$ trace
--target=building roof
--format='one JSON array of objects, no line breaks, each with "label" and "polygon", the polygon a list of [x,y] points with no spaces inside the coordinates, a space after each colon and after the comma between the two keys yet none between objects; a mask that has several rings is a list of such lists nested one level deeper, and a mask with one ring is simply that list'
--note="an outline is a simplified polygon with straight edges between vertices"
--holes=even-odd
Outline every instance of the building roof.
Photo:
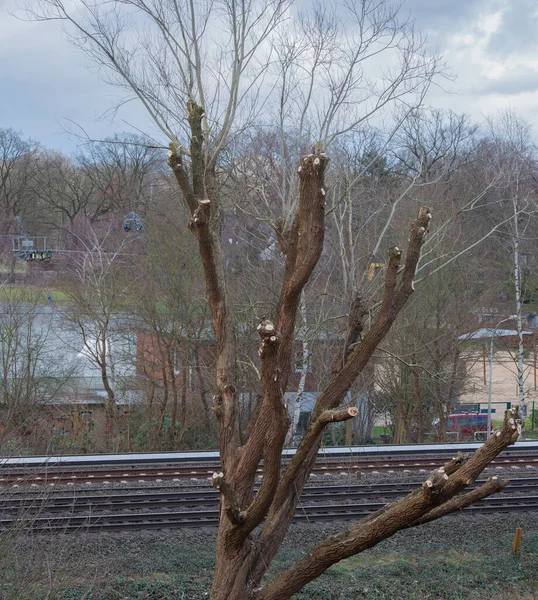
[{"label": "building roof", "polygon": [[[459,336],[458,340],[462,341],[475,340],[488,339],[500,337],[513,337],[518,335],[518,331],[513,329],[480,328],[478,330]],[[533,331],[526,330],[521,333],[524,335],[534,335]]]}]

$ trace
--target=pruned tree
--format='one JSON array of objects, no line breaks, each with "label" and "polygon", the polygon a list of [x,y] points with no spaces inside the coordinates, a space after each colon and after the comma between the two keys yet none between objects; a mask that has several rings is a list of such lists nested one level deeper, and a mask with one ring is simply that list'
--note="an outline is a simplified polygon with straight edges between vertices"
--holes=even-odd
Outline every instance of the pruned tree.
[{"label": "pruned tree", "polygon": [[[325,179],[329,159],[324,148],[340,136],[356,131],[396,103],[418,106],[440,66],[438,58],[427,53],[425,44],[409,22],[398,20],[398,10],[385,0],[360,0],[342,3],[343,16],[325,18],[320,10],[298,32],[298,45],[291,23],[289,53],[280,45],[282,23],[292,15],[288,1],[246,2],[231,0],[204,3],[133,0],[120,4],[85,2],[81,13],[73,12],[60,0],[42,0],[38,19],[59,19],[72,28],[72,39],[119,83],[142,102],[157,128],[170,140],[168,161],[190,214],[189,227],[197,241],[215,340],[216,359],[213,410],[216,418],[222,471],[213,475],[212,483],[222,494],[211,600],[285,600],[338,561],[369,548],[403,528],[439,518],[503,488],[505,482],[494,478],[470,493],[460,495],[499,452],[516,440],[522,427],[517,411],[508,411],[502,428],[468,461],[458,457],[431,475],[419,490],[353,525],[350,529],[325,541],[273,580],[263,581],[289,528],[303,488],[313,468],[326,425],[354,418],[358,412],[355,407],[341,407],[347,392],[365,368],[414,291],[415,273],[431,219],[431,211],[423,206],[412,223],[406,250],[382,243],[393,220],[394,209],[378,236],[375,251],[387,250],[381,298],[370,308],[368,325],[358,337],[357,310],[350,310],[347,331],[324,387],[319,393],[308,428],[285,470],[280,460],[290,421],[284,396],[290,376],[296,324],[302,294],[320,260],[324,244],[327,190]],[[294,134],[294,123],[302,123],[293,151],[283,150],[280,211],[261,195],[261,208],[255,206],[254,217],[271,223],[283,258],[277,302],[259,322],[259,399],[246,428],[241,427],[236,338],[232,294],[228,284],[228,257],[221,236],[226,193],[227,167],[224,154],[263,108],[278,113],[281,134]],[[268,49],[280,49],[280,74],[270,82]],[[133,35],[126,26],[132,9],[147,26]],[[380,72],[377,61],[381,52],[393,59],[394,68]],[[260,172],[243,170],[244,176],[259,180]],[[261,465],[263,477],[257,491],[254,486]],[[266,99],[260,90],[275,81]],[[302,105],[294,106],[293,99],[303,95]],[[304,151],[310,141],[317,143],[311,152]],[[374,61],[374,72],[366,70]]]}]

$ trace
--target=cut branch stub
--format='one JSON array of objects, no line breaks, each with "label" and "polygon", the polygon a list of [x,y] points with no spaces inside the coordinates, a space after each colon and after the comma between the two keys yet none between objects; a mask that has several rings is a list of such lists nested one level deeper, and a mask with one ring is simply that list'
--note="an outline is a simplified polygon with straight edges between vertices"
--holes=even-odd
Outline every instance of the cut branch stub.
[{"label": "cut branch stub", "polygon": [[261,359],[262,358],[266,357],[268,353],[272,351],[275,355],[278,347],[279,337],[277,334],[275,326],[271,320],[264,320],[258,325],[257,330],[261,339],[258,353]]},{"label": "cut branch stub", "polygon": [[[317,152],[312,154],[301,157],[301,163],[298,169],[299,176],[301,180],[305,180],[311,177],[314,172],[320,180],[323,181],[324,172],[329,160],[327,154],[321,152]],[[319,193],[322,200],[325,195],[325,190],[322,186]]]},{"label": "cut branch stub", "polygon": [[349,407],[349,408],[338,410],[330,410],[326,411],[320,415],[319,420],[320,425],[324,426],[332,422],[340,422],[349,420],[358,416],[359,412],[358,407]]},{"label": "cut branch stub", "polygon": [[456,471],[463,466],[468,459],[468,457],[464,455],[460,452],[458,452],[455,457],[454,457],[444,465],[445,474],[450,475]]},{"label": "cut branch stub", "polygon": [[199,237],[202,227],[208,224],[209,220],[210,212],[210,204],[211,204],[209,199],[205,199],[198,202],[198,207],[194,211],[191,218],[189,223],[189,227],[194,234]]},{"label": "cut branch stub", "polygon": [[213,487],[220,491],[223,503],[225,513],[231,522],[236,525],[240,525],[243,524],[245,519],[244,514],[241,510],[232,487],[225,479],[222,472],[218,473],[214,472],[211,481]]}]

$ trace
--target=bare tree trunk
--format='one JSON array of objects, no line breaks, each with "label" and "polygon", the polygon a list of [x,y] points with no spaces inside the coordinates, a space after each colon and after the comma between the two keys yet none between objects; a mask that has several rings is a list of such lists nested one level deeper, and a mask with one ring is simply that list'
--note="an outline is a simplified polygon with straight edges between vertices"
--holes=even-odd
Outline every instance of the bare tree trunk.
[{"label": "bare tree trunk", "polygon": [[154,450],[154,443],[152,422],[153,412],[153,403],[155,395],[155,391],[156,385],[152,380],[151,384],[150,393],[146,407],[147,439],[148,437],[148,451],[151,452]]},{"label": "bare tree trunk", "polygon": [[[174,356],[170,354],[170,350],[168,353],[168,365],[170,377],[170,383],[172,390],[172,402],[171,421],[167,439],[167,446],[169,450],[173,450],[175,443],[175,435],[177,419],[179,397],[174,361]],[[186,375],[183,369],[184,365],[182,365],[181,374],[185,386],[186,388]],[[184,415],[181,416],[181,424],[182,430],[185,426]]]},{"label": "bare tree trunk", "polygon": [[[200,124],[204,110],[191,101],[188,107],[191,138],[192,183],[183,169],[183,155],[177,145],[171,144],[169,162],[192,213],[190,228],[198,239],[216,342],[216,392],[212,405],[217,419],[222,471],[213,475],[212,483],[220,492],[220,514],[211,600],[287,600],[306,583],[337,561],[373,545],[403,527],[456,510],[481,494],[490,495],[505,484],[493,480],[478,490],[453,499],[499,451],[514,440],[520,430],[516,416],[506,417],[503,431],[488,440],[484,448],[464,465],[462,461],[452,461],[428,479],[421,490],[379,512],[376,518],[366,519],[338,538],[331,538],[271,583],[260,587],[261,581],[281,545],[296,510],[298,499],[314,465],[324,431],[329,424],[346,421],[357,416],[357,408],[338,409],[352,385],[365,368],[414,290],[413,282],[421,249],[431,217],[429,209],[422,208],[412,224],[404,266],[400,266],[402,250],[391,248],[386,271],[384,292],[379,310],[364,338],[360,339],[359,309],[351,310],[345,347],[335,361],[328,383],[318,396],[309,426],[295,454],[281,478],[281,454],[289,427],[289,416],[284,397],[291,371],[295,323],[303,290],[319,260],[323,248],[325,200],[324,173],[328,158],[318,150],[302,158],[299,170],[299,192],[298,211],[288,228],[278,230],[279,243],[285,258],[284,277],[274,322],[267,318],[258,325],[261,390],[260,397],[244,437],[240,435],[239,409],[235,384],[235,342],[227,298],[222,251],[219,244],[219,208],[214,177],[215,156],[207,160],[202,150],[203,132]],[[259,489],[253,492],[257,470],[263,458],[263,476]],[[259,525],[261,529],[255,542],[250,538]]]},{"label": "bare tree trunk", "polygon": [[393,440],[394,444],[401,444],[405,441],[404,430],[404,401],[401,389],[400,387],[397,394],[397,401],[395,413],[394,433]]},{"label": "bare tree trunk", "polygon": [[516,322],[518,338],[518,398],[520,407],[523,410],[525,403],[524,377],[524,347],[523,336],[522,313],[521,278],[521,269],[519,253],[519,229],[518,218],[519,212],[517,204],[517,191],[513,201],[513,208],[514,214],[513,218],[514,226],[514,238],[513,249],[514,269],[515,283],[516,305]]},{"label": "bare tree trunk", "polygon": [[306,332],[307,323],[306,300],[303,292],[301,296],[300,309],[301,320],[303,328],[302,351],[302,356],[300,376],[297,391],[292,410],[291,422],[286,440],[286,445],[292,445],[294,436],[297,430],[301,411],[301,407],[310,363],[310,356],[309,345]]},{"label": "bare tree trunk", "polygon": [[162,451],[162,442],[163,444],[162,434],[166,412],[168,406],[169,396],[169,385],[167,369],[165,366],[162,370],[163,386],[163,397],[159,413],[159,417],[157,422],[157,426],[155,434],[155,439],[158,444],[157,449]]},{"label": "bare tree trunk", "polygon": [[198,378],[199,386],[200,399],[204,412],[204,419],[206,428],[206,432],[210,432],[211,428],[210,417],[210,413],[208,404],[207,399],[207,390],[202,371],[200,363],[198,348],[194,345],[193,350],[194,367]]},{"label": "bare tree trunk", "polygon": [[[415,415],[417,426],[417,443],[424,443],[424,418],[420,385],[420,375],[417,367],[414,366],[412,370],[413,382],[413,390],[415,401]],[[412,354],[412,361],[415,366],[416,364],[416,354]]]}]

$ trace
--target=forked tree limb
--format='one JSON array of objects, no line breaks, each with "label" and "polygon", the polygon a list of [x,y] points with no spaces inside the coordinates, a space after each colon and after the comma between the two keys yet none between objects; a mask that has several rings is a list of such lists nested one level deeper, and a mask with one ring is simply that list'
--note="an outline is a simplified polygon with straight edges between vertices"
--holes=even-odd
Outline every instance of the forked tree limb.
[{"label": "forked tree limb", "polygon": [[254,595],[255,600],[287,600],[307,583],[316,578],[333,564],[370,548],[402,529],[436,519],[458,510],[465,505],[467,501],[485,497],[502,489],[504,481],[492,479],[479,488],[462,496],[455,496],[472,482],[466,478],[468,473],[479,473],[490,463],[492,459],[517,439],[517,432],[521,430],[521,421],[518,408],[506,411],[503,425],[468,461],[449,476],[443,468],[434,471],[419,490],[402,499],[391,504],[388,509],[372,518],[366,517],[344,532],[331,537],[314,547],[305,557],[298,561],[265,587],[257,590]]},{"label": "forked tree limb", "polygon": [[[422,246],[431,217],[431,211],[423,206],[418,213],[417,219],[411,224],[410,233],[403,272],[398,283],[398,276],[401,253],[398,248],[391,248],[381,311],[361,343],[351,352],[342,368],[333,373],[325,389],[319,394],[312,416],[312,423],[316,423],[323,411],[332,410],[341,404],[348,390],[368,363],[379,344],[388,332],[397,316],[414,290],[413,279]],[[253,563],[252,576],[254,583],[258,584],[281,544],[293,518],[299,497],[315,462],[323,428],[307,431],[290,462],[278,487],[265,524],[259,537],[256,556]]]},{"label": "forked tree limb", "polygon": [[422,517],[413,522],[410,526],[413,527],[427,523],[455,512],[460,511],[476,502],[501,491],[508,485],[509,481],[495,477],[491,477],[483,485],[467,493],[458,495],[439,506],[431,510]]},{"label": "forked tree limb", "polygon": [[[396,279],[401,257],[401,251],[397,248],[392,248],[390,252],[389,263],[387,270],[385,289],[382,304],[383,308],[361,344],[350,354],[343,368],[332,376],[326,388],[321,392],[316,403],[313,416],[314,421],[323,411],[334,409],[341,401],[349,388],[369,361],[373,353],[390,328],[398,313],[395,306],[395,295]],[[407,272],[415,269],[424,235],[416,236],[416,231],[429,223],[431,217],[429,209],[420,209],[419,217],[412,225],[406,265]],[[305,458],[312,455],[312,449],[317,450],[315,437],[304,437],[285,474],[282,484],[282,488],[291,485],[295,475],[304,463]],[[404,292],[398,292],[401,298]],[[401,309],[403,304],[400,297]]]},{"label": "forked tree limb", "polygon": [[275,323],[268,321],[262,322],[258,328],[261,338],[259,354],[261,365],[261,400],[253,423],[249,424],[249,435],[244,446],[240,449],[236,470],[240,475],[240,489],[236,488],[239,497],[246,500],[251,491],[259,462],[263,456],[263,482],[250,506],[245,510],[246,518],[241,534],[247,534],[264,519],[273,500],[280,478],[281,453],[289,423],[289,417],[284,398],[290,372],[296,317],[301,294],[319,260],[323,248],[325,200],[324,173],[329,158],[319,151],[301,158],[299,173],[300,186],[298,211],[286,236],[285,246],[286,254],[286,264],[282,290],[276,313]]}]

